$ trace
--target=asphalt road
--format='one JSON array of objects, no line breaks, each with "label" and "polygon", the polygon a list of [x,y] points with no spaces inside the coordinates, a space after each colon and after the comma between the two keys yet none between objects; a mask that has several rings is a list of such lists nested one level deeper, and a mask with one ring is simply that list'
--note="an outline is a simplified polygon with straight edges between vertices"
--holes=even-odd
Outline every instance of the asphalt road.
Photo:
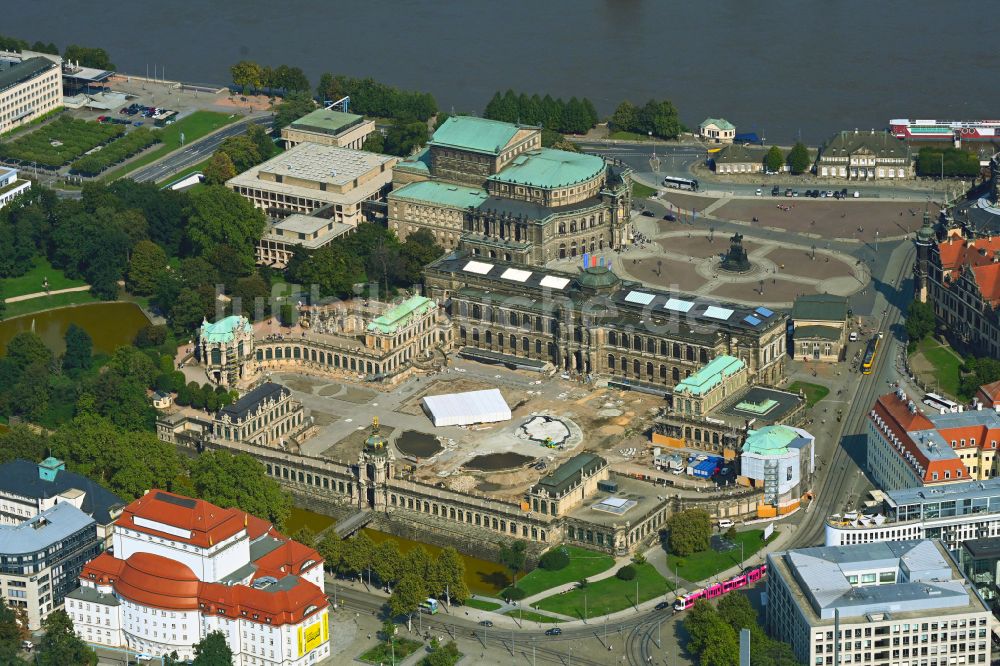
[{"label": "asphalt road", "polygon": [[270,125],[272,119],[269,115],[252,117],[240,120],[211,135],[196,141],[176,151],[165,158],[159,161],[131,172],[128,176],[138,182],[159,182],[184,169],[208,159],[225,139],[244,133],[250,123],[256,123],[264,125]]}]

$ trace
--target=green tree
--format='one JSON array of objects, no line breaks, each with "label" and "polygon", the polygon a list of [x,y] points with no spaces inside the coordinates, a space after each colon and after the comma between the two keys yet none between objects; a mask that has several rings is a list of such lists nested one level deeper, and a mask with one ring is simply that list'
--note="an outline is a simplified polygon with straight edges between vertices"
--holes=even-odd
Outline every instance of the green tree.
[{"label": "green tree", "polygon": [[459,660],[461,655],[455,640],[450,640],[445,643],[433,645],[430,654],[421,662],[427,666],[454,666]]},{"label": "green tree", "polygon": [[90,336],[81,328],[72,322],[67,329],[64,338],[66,349],[62,359],[62,366],[64,371],[72,374],[88,370],[91,366],[93,345]]},{"label": "green tree", "polygon": [[195,657],[193,661],[194,666],[231,666],[233,662],[233,654],[226,640],[224,632],[214,631],[208,634],[198,643],[194,645]]},{"label": "green tree", "polygon": [[266,225],[263,213],[243,197],[227,188],[215,185],[191,192],[192,211],[187,230],[188,236],[197,252],[204,255],[209,253],[218,245],[228,245],[237,253],[246,269],[247,274],[253,270],[255,263],[255,247]]},{"label": "green tree", "polygon": [[314,547],[316,543],[316,533],[310,528],[304,525],[293,533],[290,538],[294,541],[306,545],[310,547]]},{"label": "green tree", "polygon": [[630,101],[626,100],[618,105],[610,120],[610,124],[615,131],[626,131],[631,132],[637,130],[638,120],[638,109]]},{"label": "green tree", "polygon": [[260,88],[263,74],[261,66],[253,61],[243,60],[231,66],[230,70],[233,83],[238,88],[245,94],[250,90],[256,90]]},{"label": "green tree", "polygon": [[154,293],[157,284],[168,265],[166,253],[158,244],[149,240],[142,240],[137,243],[131,252],[126,279],[126,285],[130,292],[139,295],[150,295]]},{"label": "green tree", "polygon": [[227,180],[234,177],[237,173],[233,162],[228,153],[218,149],[213,155],[208,164],[204,167],[203,174],[205,179],[205,183],[211,185],[224,185]]},{"label": "green tree", "polygon": [[796,142],[788,156],[788,162],[790,169],[793,174],[801,174],[810,170],[812,162],[808,149],[802,142]]},{"label": "green tree", "polygon": [[347,545],[333,530],[329,530],[320,541],[317,547],[318,551],[324,559],[324,566],[329,570],[335,572],[340,572],[342,565],[342,559],[346,549]]},{"label": "green tree", "polygon": [[7,431],[0,431],[0,464],[19,458],[31,461],[40,461],[47,455],[49,444],[48,436],[38,432],[24,425],[12,425]]},{"label": "green tree", "polygon": [[45,633],[39,643],[35,657],[35,663],[41,666],[96,666],[98,661],[96,653],[75,634],[72,620],[64,610],[59,609],[54,611],[41,622]]},{"label": "green tree", "polygon": [[756,610],[752,606],[747,595],[741,593],[727,594],[720,600],[717,606],[717,611],[720,617],[738,632],[744,628],[750,629],[757,626],[758,622]]},{"label": "green tree", "polygon": [[380,131],[372,131],[366,138],[362,146],[362,150],[373,153],[384,154],[384,137]]},{"label": "green tree", "polygon": [[374,545],[373,549],[372,564],[374,572],[383,585],[392,585],[402,576],[404,569],[404,561],[395,541],[386,540]]},{"label": "green tree", "polygon": [[307,91],[289,93],[284,99],[275,109],[274,130],[276,135],[283,128],[316,109],[316,105],[312,97]]},{"label": "green tree", "polygon": [[0,597],[0,664],[7,666],[26,666],[26,662],[20,659],[18,653],[21,647],[20,641],[26,639],[26,623],[19,624],[18,616],[14,609],[8,605],[6,600]]},{"label": "green tree", "polygon": [[672,515],[668,520],[669,540],[671,552],[678,556],[683,557],[699,552],[707,550],[710,544],[711,530],[711,518],[706,511],[699,509],[688,509]]},{"label": "green tree", "polygon": [[365,532],[360,532],[349,539],[342,560],[344,566],[349,573],[363,576],[363,580],[368,580],[365,575],[373,564],[376,550],[376,545]]},{"label": "green tree", "polygon": [[12,412],[36,422],[41,420],[49,407],[49,394],[48,389],[50,370],[48,364],[34,363],[23,370],[19,379],[10,392],[9,397],[10,406]]},{"label": "green tree", "polygon": [[263,126],[259,124],[254,123],[248,126],[246,133],[246,137],[253,143],[257,150],[260,161],[265,161],[274,156],[277,152],[277,148],[271,136]]},{"label": "green tree", "polygon": [[933,307],[930,303],[925,303],[915,299],[911,301],[908,307],[906,316],[905,327],[909,341],[916,343],[920,341],[933,332],[936,326],[936,322]]},{"label": "green tree", "polygon": [[236,173],[241,173],[264,161],[260,151],[260,146],[247,134],[243,134],[226,138],[215,152],[227,154]]},{"label": "green tree", "polygon": [[388,602],[390,615],[395,617],[404,615],[408,616],[419,609],[419,605],[428,597],[428,591],[424,580],[410,572],[406,572],[394,588]]},{"label": "green tree", "polygon": [[200,498],[223,507],[236,507],[251,514],[271,521],[280,528],[289,514],[291,507],[291,500],[276,481],[267,477],[263,464],[247,454],[233,454],[223,451],[203,452],[192,464],[190,478]]},{"label": "green tree", "polygon": [[680,134],[681,126],[677,110],[671,102],[666,100],[658,102],[651,99],[638,113],[638,128],[645,133],[651,132],[654,136],[661,138],[675,138]]},{"label": "green tree", "polygon": [[436,573],[435,577],[444,588],[437,592],[447,594],[449,601],[462,603],[468,598],[470,593],[465,580],[465,564],[459,553],[454,548],[449,546],[443,549],[438,555],[435,564]]},{"label": "green tree", "polygon": [[764,160],[765,169],[769,172],[773,173],[777,173],[781,171],[785,164],[785,157],[781,149],[777,146],[772,146],[765,155]]},{"label": "green tree", "polygon": [[525,568],[527,544],[524,541],[516,540],[510,543],[502,543],[500,547],[499,558],[499,563],[505,567],[511,573],[513,581],[513,586],[516,586],[516,581],[517,575]]},{"label": "green tree", "polygon": [[634,580],[637,574],[635,567],[630,564],[628,564],[618,569],[615,574],[618,579],[625,581],[629,581]]},{"label": "green tree", "polygon": [[427,143],[429,136],[427,125],[425,121],[418,121],[398,120],[390,129],[385,137],[384,146],[385,153],[404,157],[409,155],[419,148]]},{"label": "green tree", "polygon": [[63,57],[64,60],[77,62],[80,66],[106,70],[115,70],[116,66],[110,61],[110,57],[103,48],[85,47],[73,44],[66,47]]},{"label": "green tree", "polygon": [[53,354],[45,345],[40,336],[32,332],[25,331],[15,335],[7,344],[6,356],[19,371],[33,364],[40,364],[46,367],[52,364]]}]

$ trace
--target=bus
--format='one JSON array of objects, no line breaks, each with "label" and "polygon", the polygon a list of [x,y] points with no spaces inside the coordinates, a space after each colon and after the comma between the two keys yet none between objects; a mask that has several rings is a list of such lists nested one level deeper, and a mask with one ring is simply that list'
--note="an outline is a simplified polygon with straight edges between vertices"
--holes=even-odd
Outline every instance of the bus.
[{"label": "bus", "polygon": [[697,191],[699,187],[697,180],[678,177],[667,176],[663,180],[662,184],[666,187],[693,191]]},{"label": "bus", "polygon": [[426,600],[420,603],[419,608],[421,612],[429,614],[434,614],[438,613],[439,609],[439,605],[437,600],[432,598],[427,598]]},{"label": "bus", "polygon": [[927,393],[923,399],[923,403],[938,411],[943,411],[951,413],[956,413],[961,411],[961,406],[957,403],[934,393]]},{"label": "bus", "polygon": [[713,584],[706,588],[699,589],[677,598],[673,607],[675,613],[691,608],[699,599],[710,599],[718,597],[757,582],[768,572],[766,563],[761,565],[747,568],[744,572],[725,581]]},{"label": "bus", "polygon": [[876,336],[869,341],[863,360],[862,366],[862,374],[869,375],[872,373],[876,358],[879,338]]}]

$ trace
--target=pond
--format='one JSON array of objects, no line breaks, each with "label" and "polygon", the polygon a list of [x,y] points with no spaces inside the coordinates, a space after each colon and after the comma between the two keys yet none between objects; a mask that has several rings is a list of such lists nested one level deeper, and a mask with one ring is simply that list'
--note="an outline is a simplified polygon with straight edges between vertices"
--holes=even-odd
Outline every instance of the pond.
[{"label": "pond", "polygon": [[70,324],[74,323],[85,330],[92,337],[94,353],[112,354],[117,347],[131,343],[139,330],[149,322],[140,307],[134,303],[120,302],[107,302],[64,307],[0,321],[0,353],[5,352],[6,345],[17,333],[34,329],[50,349],[60,355],[64,350],[64,335]]},{"label": "pond", "polygon": [[511,452],[506,452],[502,453],[493,453],[477,456],[464,463],[463,468],[472,470],[490,472],[506,470],[517,469],[534,460],[533,457]]},{"label": "pond", "polygon": [[443,449],[436,437],[426,433],[410,430],[406,430],[396,440],[395,445],[398,450],[405,455],[412,456],[418,458],[428,458],[436,454]]}]

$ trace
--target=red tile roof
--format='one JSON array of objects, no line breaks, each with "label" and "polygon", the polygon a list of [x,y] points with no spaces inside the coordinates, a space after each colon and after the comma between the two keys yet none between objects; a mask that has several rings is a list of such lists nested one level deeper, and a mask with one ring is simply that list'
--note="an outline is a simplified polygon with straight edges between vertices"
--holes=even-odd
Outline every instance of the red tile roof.
[{"label": "red tile roof", "polygon": [[992,383],[984,385],[979,389],[977,396],[984,405],[989,406],[995,406],[1000,405],[1000,380]]},{"label": "red tile roof", "polygon": [[946,271],[953,271],[964,265],[968,264],[974,267],[993,263],[994,252],[1000,251],[1000,236],[994,238],[976,239],[971,245],[964,239],[958,238],[951,242],[945,241],[938,245],[942,268]]},{"label": "red tile roof", "polygon": [[[193,499],[153,488],[145,495],[129,504],[115,523],[118,526],[205,548],[224,540],[244,529],[249,523],[249,516],[238,509],[224,509],[202,500]],[[137,524],[136,518],[162,523],[191,533],[186,537],[158,530],[150,526]]]},{"label": "red tile roof", "polygon": [[992,263],[972,268],[976,283],[984,300],[994,306],[1000,305],[1000,263]]},{"label": "red tile roof", "polygon": [[285,575],[300,575],[323,561],[316,550],[290,539],[282,545],[255,561],[258,570],[254,578],[270,575],[279,577]]},{"label": "red tile roof", "polygon": [[[938,460],[930,460],[917,444],[910,436],[909,432],[935,429],[934,425],[921,411],[910,412],[907,401],[900,400],[894,392],[879,397],[873,409],[909,453],[917,460],[924,471],[923,480],[925,484],[942,483],[945,478],[944,472],[951,472],[949,482],[957,480],[968,480],[967,471],[961,460],[956,456]],[[938,472],[938,479],[934,481],[933,472]],[[961,470],[961,476],[957,473]]]}]

